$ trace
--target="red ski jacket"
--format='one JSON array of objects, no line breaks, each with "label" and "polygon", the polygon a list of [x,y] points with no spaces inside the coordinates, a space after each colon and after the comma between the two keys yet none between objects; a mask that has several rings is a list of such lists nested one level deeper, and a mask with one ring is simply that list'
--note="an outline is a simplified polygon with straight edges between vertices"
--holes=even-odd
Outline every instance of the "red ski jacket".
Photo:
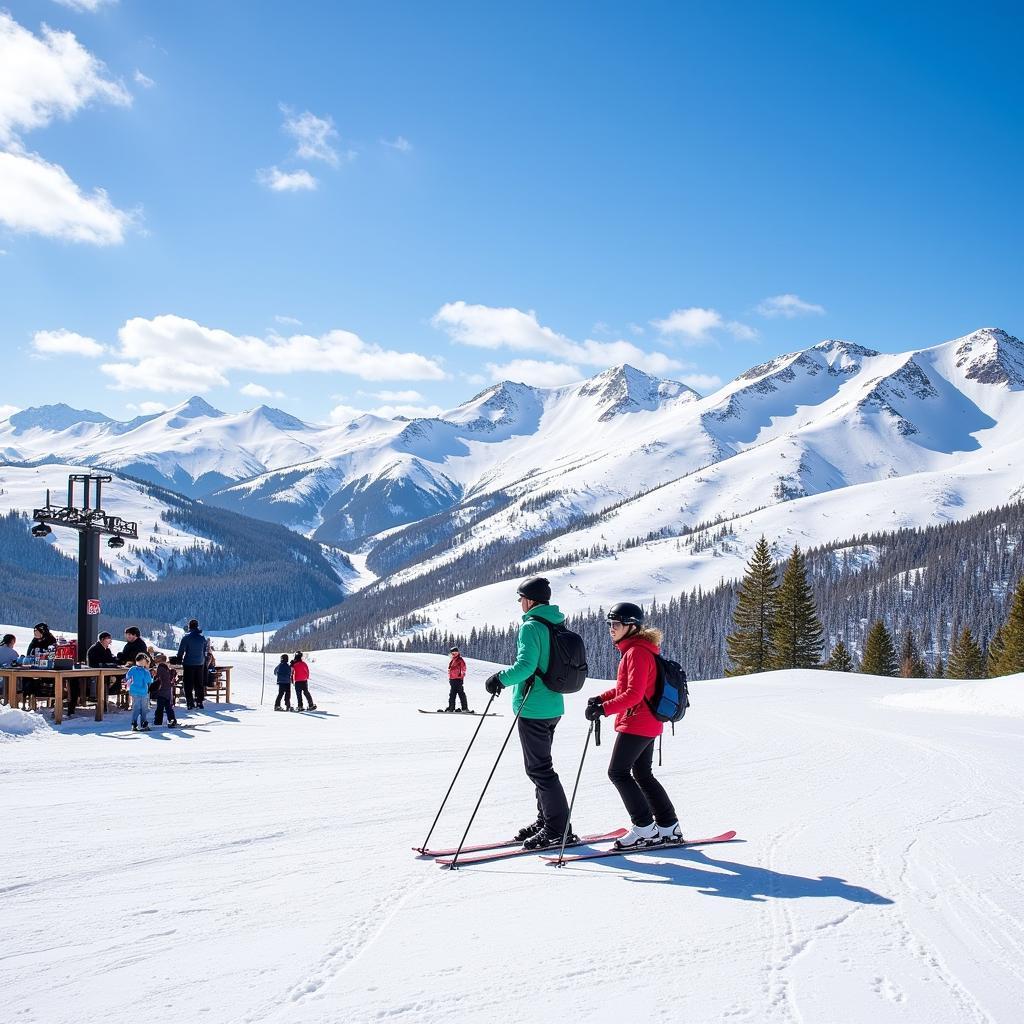
[{"label": "red ski jacket", "polygon": [[294,682],[299,683],[308,681],[310,674],[309,665],[304,661],[294,661],[291,666]]},{"label": "red ski jacket", "polygon": [[616,687],[600,695],[606,716],[616,715],[614,728],[617,732],[648,737],[656,737],[662,734],[665,725],[653,716],[645,700],[653,698],[657,674],[656,664],[653,655],[660,652],[660,647],[640,634],[621,640],[616,644],[622,655],[618,668]]},{"label": "red ski jacket", "polygon": [[449,679],[464,679],[466,672],[466,664],[461,655],[456,655],[450,659],[448,670]]}]

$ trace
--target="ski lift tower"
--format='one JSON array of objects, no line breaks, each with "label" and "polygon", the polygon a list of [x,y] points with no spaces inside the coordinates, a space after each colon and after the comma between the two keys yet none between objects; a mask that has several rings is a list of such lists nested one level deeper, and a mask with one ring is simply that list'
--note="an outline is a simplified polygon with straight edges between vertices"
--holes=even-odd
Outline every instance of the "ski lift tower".
[{"label": "ski lift tower", "polygon": [[[93,625],[100,612],[99,590],[100,536],[109,535],[108,546],[114,549],[123,548],[125,538],[138,539],[137,524],[107,513],[102,506],[102,485],[113,480],[110,475],[72,474],[68,478],[67,504],[63,506],[52,504],[49,487],[46,496],[46,506],[32,512],[36,522],[30,531],[34,537],[45,538],[55,526],[76,530],[79,536],[77,635],[78,660],[84,662],[86,652],[95,638]],[[76,491],[80,487],[82,495],[81,506],[76,505]]]}]

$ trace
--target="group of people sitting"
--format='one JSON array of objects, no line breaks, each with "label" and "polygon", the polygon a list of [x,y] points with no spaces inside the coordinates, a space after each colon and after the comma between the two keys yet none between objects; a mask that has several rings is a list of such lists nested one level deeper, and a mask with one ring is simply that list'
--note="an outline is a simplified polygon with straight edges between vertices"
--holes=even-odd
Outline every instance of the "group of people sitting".
[{"label": "group of people sitting", "polygon": [[[203,634],[196,619],[191,619],[179,645],[177,655],[170,659],[143,640],[139,627],[132,625],[124,630],[125,645],[116,653],[112,650],[113,638],[110,632],[103,630],[86,652],[85,663],[88,668],[111,669],[127,667],[126,680],[127,695],[131,698],[133,729],[142,724],[148,729],[148,711],[150,694],[157,701],[156,724],[161,725],[165,712],[170,726],[178,725],[174,712],[176,672],[172,665],[180,665],[187,708],[203,708],[207,678],[217,667],[211,643]],[[25,653],[30,657],[38,652],[55,652],[59,644],[46,622],[39,622],[33,628],[33,637]],[[0,645],[0,668],[16,665],[20,660],[14,634],[5,634]],[[73,717],[82,697],[82,683],[89,680],[68,679],[68,717]],[[24,680],[23,697],[41,696],[48,681]],[[124,692],[121,682],[113,682],[108,690],[112,695]],[[136,708],[136,697],[146,697],[144,711]],[[141,672],[146,674],[144,691]]]}]

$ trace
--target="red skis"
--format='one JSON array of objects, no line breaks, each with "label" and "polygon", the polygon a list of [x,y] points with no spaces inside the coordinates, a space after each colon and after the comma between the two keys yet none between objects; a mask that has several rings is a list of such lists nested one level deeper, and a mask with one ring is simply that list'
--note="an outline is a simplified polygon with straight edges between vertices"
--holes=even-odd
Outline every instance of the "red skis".
[{"label": "red skis", "polygon": [[[491,852],[468,857],[463,855],[479,848],[464,847],[458,859],[456,866],[486,863],[526,855],[535,854],[542,851],[522,849],[522,843],[506,843],[500,848],[490,847]],[[621,829],[601,834],[583,836],[577,843],[569,843],[567,848],[614,840],[624,834],[627,830]],[[440,856],[432,851],[429,855],[438,856],[436,864],[450,868],[456,851],[451,850]]]}]

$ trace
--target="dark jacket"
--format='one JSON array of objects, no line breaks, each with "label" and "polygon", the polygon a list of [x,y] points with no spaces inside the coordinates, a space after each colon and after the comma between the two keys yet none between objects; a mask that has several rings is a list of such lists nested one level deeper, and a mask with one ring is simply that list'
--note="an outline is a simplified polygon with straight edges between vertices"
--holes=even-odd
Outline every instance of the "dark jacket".
[{"label": "dark jacket", "polygon": [[148,654],[148,648],[146,642],[140,637],[127,642],[117,656],[117,662],[122,665],[134,665],[136,659],[139,654]]},{"label": "dark jacket", "polygon": [[86,659],[88,667],[99,668],[114,667],[118,667],[118,660],[113,651],[103,646],[100,642],[96,642],[88,649]]},{"label": "dark jacket", "polygon": [[175,673],[166,662],[157,665],[154,680],[157,686],[156,695],[165,698],[173,704],[174,700],[174,693]]},{"label": "dark jacket", "polygon": [[291,684],[292,670],[291,665],[285,662],[277,665],[274,670],[278,684],[283,686]]},{"label": "dark jacket", "polygon": [[184,634],[178,648],[178,656],[184,666],[203,666],[206,662],[209,646],[209,642],[200,629],[193,629]]}]

